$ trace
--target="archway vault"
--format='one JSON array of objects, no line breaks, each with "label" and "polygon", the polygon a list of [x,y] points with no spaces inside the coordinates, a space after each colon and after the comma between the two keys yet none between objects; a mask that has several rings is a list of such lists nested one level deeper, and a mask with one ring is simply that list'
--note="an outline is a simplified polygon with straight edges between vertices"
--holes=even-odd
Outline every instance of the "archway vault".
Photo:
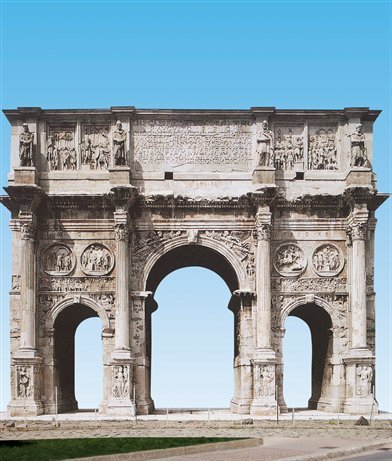
[{"label": "archway vault", "polygon": [[184,267],[197,266],[203,267],[211,270],[218,274],[226,283],[232,293],[238,289],[249,289],[250,283],[247,276],[245,267],[236,253],[228,247],[217,240],[206,238],[199,238],[197,243],[190,244],[186,236],[182,236],[168,241],[166,241],[153,250],[148,256],[145,262],[142,272],[143,289],[150,291],[154,291],[162,279],[171,272]]}]

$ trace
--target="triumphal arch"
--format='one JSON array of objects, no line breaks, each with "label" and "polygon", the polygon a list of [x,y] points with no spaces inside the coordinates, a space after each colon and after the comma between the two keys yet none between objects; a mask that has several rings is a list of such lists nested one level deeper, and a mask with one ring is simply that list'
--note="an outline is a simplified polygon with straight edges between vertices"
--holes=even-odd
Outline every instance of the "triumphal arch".
[{"label": "triumphal arch", "polygon": [[220,274],[233,294],[228,306],[233,313],[234,345],[234,394],[230,404],[233,412],[255,415],[287,410],[283,388],[284,356],[282,346],[287,316],[296,316],[308,323],[312,338],[312,391],[309,408],[362,414],[377,410],[374,394],[375,370],[375,336],[374,251],[375,211],[387,196],[377,192],[376,177],[372,170],[372,131],[379,111],[366,108],[348,108],[341,110],[280,110],[270,107],[255,107],[248,110],[152,110],[127,107],[87,110],[43,110],[35,107],[4,111],[11,125],[11,169],[2,202],[11,212],[12,245],[11,328],[11,378],[12,398],[8,408],[10,415],[51,413],[58,412],[77,410],[74,388],[74,333],[84,318],[99,317],[102,323],[104,397],[99,410],[104,414],[123,415],[147,414],[154,411],[153,397],[150,393],[152,317],[158,306],[153,294],[161,280],[169,273],[185,266],[202,266]]}]

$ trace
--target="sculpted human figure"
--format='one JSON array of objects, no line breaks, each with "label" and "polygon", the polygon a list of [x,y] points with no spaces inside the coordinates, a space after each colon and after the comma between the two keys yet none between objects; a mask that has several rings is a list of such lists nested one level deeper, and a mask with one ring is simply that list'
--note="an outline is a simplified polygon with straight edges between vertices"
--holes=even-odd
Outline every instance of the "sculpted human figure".
[{"label": "sculpted human figure", "polygon": [[126,165],[126,153],[125,148],[126,134],[125,130],[123,130],[121,121],[117,121],[116,125],[116,129],[113,134],[113,143],[114,161],[115,165]]},{"label": "sculpted human figure", "polygon": [[27,123],[23,123],[22,128],[23,126],[23,130],[19,137],[19,152],[20,162],[21,166],[25,166],[29,167],[33,166],[33,141],[34,135],[29,130]]},{"label": "sculpted human figure", "polygon": [[258,132],[257,137],[257,151],[259,155],[259,166],[271,166],[273,163],[273,156],[274,136],[273,132],[268,128],[268,123],[265,119],[262,123],[262,129]]},{"label": "sculpted human figure", "polygon": [[19,389],[20,397],[25,398],[29,397],[30,391],[30,380],[31,380],[29,371],[26,367],[22,367],[20,370],[19,375]]},{"label": "sculpted human figure", "polygon": [[56,144],[56,139],[55,135],[51,135],[48,139],[47,148],[47,160],[51,169],[54,170],[58,169],[58,165],[59,155],[58,150]]},{"label": "sculpted human figure", "polygon": [[349,135],[351,143],[351,162],[352,166],[364,166],[366,162],[367,158],[367,154],[365,146],[365,136],[363,130],[362,124],[358,124],[356,127],[355,132]]},{"label": "sculpted human figure", "polygon": [[371,394],[371,390],[373,375],[373,371],[371,366],[366,365],[364,366],[357,366],[357,391],[358,395],[363,396],[367,396]]}]

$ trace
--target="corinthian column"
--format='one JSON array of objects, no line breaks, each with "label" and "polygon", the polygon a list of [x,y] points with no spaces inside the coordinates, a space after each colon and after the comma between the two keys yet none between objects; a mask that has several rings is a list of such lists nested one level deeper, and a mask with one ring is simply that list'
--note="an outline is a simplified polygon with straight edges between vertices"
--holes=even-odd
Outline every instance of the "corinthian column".
[{"label": "corinthian column", "polygon": [[130,259],[128,247],[128,215],[127,211],[115,211],[114,216],[115,225],[114,227],[116,242],[116,253],[117,257],[116,266],[116,295],[117,299],[116,306],[115,329],[115,351],[130,351],[130,324],[129,281],[129,271]]},{"label": "corinthian column", "polygon": [[259,208],[256,217],[257,246],[256,251],[256,292],[257,296],[256,313],[256,350],[271,350],[271,284],[270,261],[270,244],[271,222],[271,212]]},{"label": "corinthian column", "polygon": [[36,273],[35,248],[35,239],[36,225],[33,213],[21,213],[21,236],[20,251],[22,264],[21,265],[21,324],[20,347],[20,351],[30,351],[34,352],[36,349]]},{"label": "corinthian column", "polygon": [[367,348],[367,320],[366,297],[366,264],[365,241],[367,233],[367,227],[366,223],[354,221],[349,229],[352,243],[351,286],[351,315],[352,349],[362,349]]}]

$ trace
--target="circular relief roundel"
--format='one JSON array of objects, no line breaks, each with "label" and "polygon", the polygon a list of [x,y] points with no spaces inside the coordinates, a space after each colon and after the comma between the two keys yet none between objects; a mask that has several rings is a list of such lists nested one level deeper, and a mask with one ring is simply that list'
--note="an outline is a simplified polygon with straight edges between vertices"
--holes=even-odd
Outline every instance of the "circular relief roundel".
[{"label": "circular relief roundel", "polygon": [[339,249],[334,245],[330,243],[326,243],[319,246],[315,249],[313,253],[312,260],[313,268],[316,273],[321,276],[332,276],[336,275],[343,269],[344,263],[344,259]]},{"label": "circular relief roundel", "polygon": [[75,269],[76,259],[71,249],[67,245],[59,243],[51,245],[44,250],[41,260],[41,267],[47,274],[57,276],[55,275],[61,276],[68,275]]},{"label": "circular relief roundel", "polygon": [[284,243],[279,246],[276,250],[274,257],[273,264],[276,271],[283,276],[289,276],[294,277],[299,275],[303,273],[307,265],[307,261],[302,250],[297,244],[293,243]]},{"label": "circular relief roundel", "polygon": [[114,265],[114,257],[112,253],[105,245],[98,243],[94,243],[89,245],[88,245],[81,255],[81,266],[84,273],[88,275],[106,275],[113,269]]}]

